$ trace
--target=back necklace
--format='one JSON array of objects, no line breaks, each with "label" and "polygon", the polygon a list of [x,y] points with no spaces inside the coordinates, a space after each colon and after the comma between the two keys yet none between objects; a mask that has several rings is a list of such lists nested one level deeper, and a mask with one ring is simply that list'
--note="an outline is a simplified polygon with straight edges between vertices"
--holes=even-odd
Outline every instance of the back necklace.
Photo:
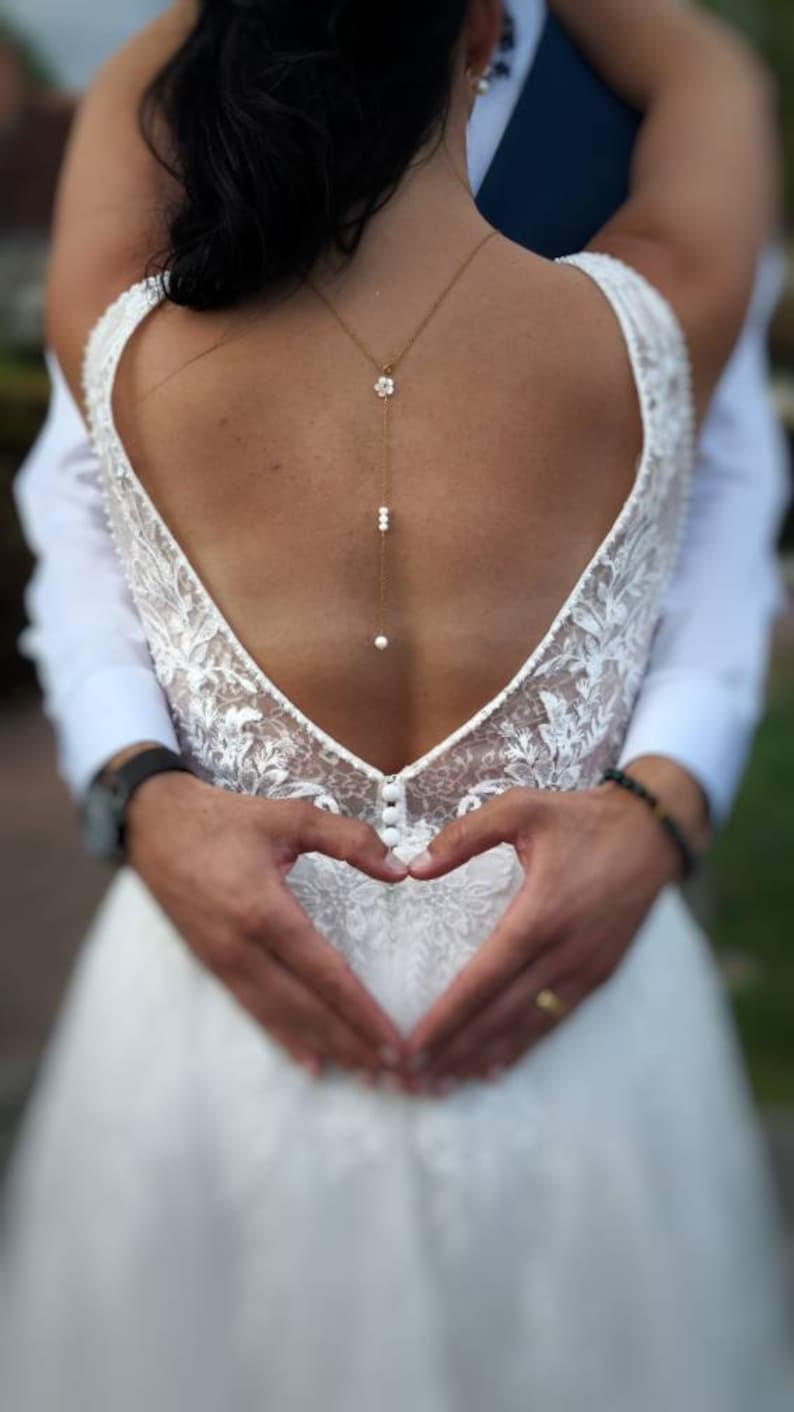
[{"label": "back necklace", "polygon": [[307,282],[367,360],[377,369],[379,375],[373,389],[382,404],[382,428],[380,458],[380,503],[377,514],[377,530],[379,538],[379,606],[377,628],[371,643],[382,653],[390,646],[390,639],[387,633],[388,588],[388,567],[387,540],[393,529],[393,514],[389,504],[391,472],[391,429],[390,406],[398,391],[395,375],[401,364],[480,251],[498,232],[492,230],[481,239],[434,302],[430,310],[404,347],[386,363],[382,363],[370,350],[359,335],[336,309],[323,291],[310,278]]}]

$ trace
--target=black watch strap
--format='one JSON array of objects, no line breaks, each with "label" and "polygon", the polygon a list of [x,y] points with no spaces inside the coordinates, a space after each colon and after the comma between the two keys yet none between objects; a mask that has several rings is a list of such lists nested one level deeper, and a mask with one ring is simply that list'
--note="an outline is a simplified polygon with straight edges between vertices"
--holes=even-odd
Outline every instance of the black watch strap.
[{"label": "black watch strap", "polygon": [[142,785],[155,776],[166,773],[192,773],[189,767],[177,753],[165,747],[153,747],[142,751],[120,766],[102,769],[96,779],[93,787],[107,798],[113,817],[114,844],[109,847],[107,841],[99,849],[99,856],[123,858],[126,850],[126,814],[132,800]]},{"label": "black watch strap", "polygon": [[116,791],[121,809],[126,809],[141,786],[149,779],[163,773],[178,772],[191,773],[190,769],[178,754],[164,747],[152,747],[141,752],[121,766],[103,773],[100,778],[111,783]]},{"label": "black watch strap", "polygon": [[193,774],[186,763],[174,750],[165,750],[165,746],[151,746],[134,756],[123,765],[107,766],[97,774],[83,800],[81,808],[83,841],[90,854],[109,863],[122,863],[127,852],[127,811],[141,786],[154,775],[175,774]]}]

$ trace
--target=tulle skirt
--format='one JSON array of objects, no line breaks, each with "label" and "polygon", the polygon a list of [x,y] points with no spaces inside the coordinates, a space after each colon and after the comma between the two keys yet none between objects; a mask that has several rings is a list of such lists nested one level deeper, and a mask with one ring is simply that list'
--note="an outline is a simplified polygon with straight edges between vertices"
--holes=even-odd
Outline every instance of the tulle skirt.
[{"label": "tulle skirt", "polygon": [[709,947],[677,893],[663,894],[616,977],[497,1083],[465,1085],[446,1098],[418,1098],[368,1088],[337,1071],[316,1082],[287,1058],[197,963],[134,874],[120,873],[88,938],[15,1153],[6,1192],[2,1267],[4,1412],[529,1412],[780,1412],[791,1405],[778,1215],[735,1037]]}]

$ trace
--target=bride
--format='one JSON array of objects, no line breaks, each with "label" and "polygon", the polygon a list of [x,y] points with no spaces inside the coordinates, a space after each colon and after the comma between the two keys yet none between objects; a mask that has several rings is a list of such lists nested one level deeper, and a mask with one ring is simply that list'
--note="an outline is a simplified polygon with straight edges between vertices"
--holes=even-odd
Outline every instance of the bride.
[{"label": "bride", "polygon": [[[652,760],[613,774],[678,547],[698,422],[738,333],[775,206],[769,93],[751,58],[715,24],[673,0],[588,0],[557,0],[554,8],[610,82],[645,113],[629,200],[586,252],[552,264],[499,237],[479,215],[466,178],[466,126],[501,31],[499,1],[206,0],[176,6],[164,25],[170,51],[142,106],[147,136],[166,164],[162,187],[99,226],[80,217],[104,135],[83,118],[66,178],[51,286],[51,339],[89,420],[103,470],[108,515],[181,745],[186,808],[223,789],[249,797],[261,831],[261,904],[241,945],[207,925],[205,947],[190,950],[145,887],[145,843],[132,807],[128,855],[88,940],[13,1163],[4,1254],[4,1378],[9,1412],[403,1412],[682,1412],[773,1412],[786,1402],[785,1336],[774,1210],[743,1073],[712,958],[675,885],[704,846],[699,800],[660,798]],[[560,906],[596,862],[604,793],[656,837],[664,888],[647,922],[637,898],[624,896],[575,951],[549,925],[539,934],[535,868],[548,826],[571,841],[555,884]]]}]

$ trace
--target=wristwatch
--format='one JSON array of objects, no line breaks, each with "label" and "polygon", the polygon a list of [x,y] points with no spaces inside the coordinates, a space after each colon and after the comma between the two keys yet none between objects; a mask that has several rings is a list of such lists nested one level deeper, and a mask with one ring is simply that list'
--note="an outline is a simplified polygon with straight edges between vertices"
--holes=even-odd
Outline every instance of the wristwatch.
[{"label": "wristwatch", "polygon": [[84,843],[89,853],[96,858],[107,861],[123,861],[126,851],[126,821],[128,807],[140,787],[149,779],[159,774],[170,772],[192,773],[179,755],[163,746],[144,750],[121,766],[113,769],[103,768],[91,784],[82,803],[81,818]]}]

